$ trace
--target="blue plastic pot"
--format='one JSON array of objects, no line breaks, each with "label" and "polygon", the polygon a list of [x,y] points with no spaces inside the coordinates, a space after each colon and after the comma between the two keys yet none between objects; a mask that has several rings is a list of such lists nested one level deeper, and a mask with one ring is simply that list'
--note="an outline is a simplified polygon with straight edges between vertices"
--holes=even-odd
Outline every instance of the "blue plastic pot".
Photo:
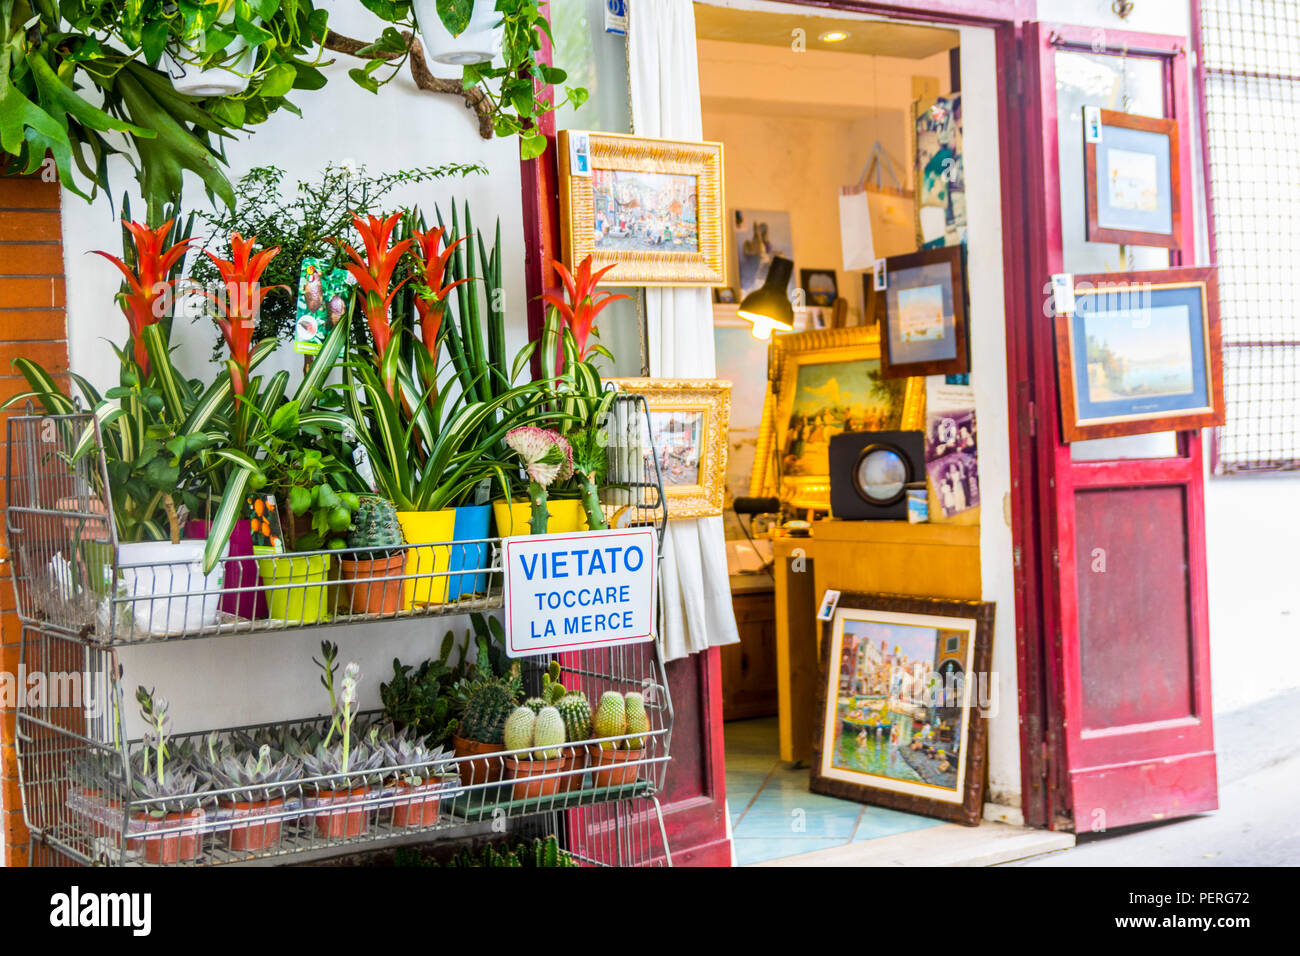
[{"label": "blue plastic pot", "polygon": [[[488,587],[488,576],[485,570],[491,567],[491,549],[487,542],[471,544],[456,544],[452,547],[450,560],[447,599],[451,600],[486,592]],[[492,511],[491,505],[456,507],[453,542],[476,541],[488,538]]]}]

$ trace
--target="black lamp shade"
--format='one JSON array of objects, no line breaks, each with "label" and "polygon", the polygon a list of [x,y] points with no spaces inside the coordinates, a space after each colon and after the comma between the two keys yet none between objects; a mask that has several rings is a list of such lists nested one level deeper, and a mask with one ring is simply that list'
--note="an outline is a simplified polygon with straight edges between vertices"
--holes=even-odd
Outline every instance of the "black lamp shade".
[{"label": "black lamp shade", "polygon": [[788,258],[777,256],[772,259],[763,285],[743,298],[738,311],[741,317],[752,319],[757,317],[787,329],[794,328],[794,313],[787,291],[794,263]]}]

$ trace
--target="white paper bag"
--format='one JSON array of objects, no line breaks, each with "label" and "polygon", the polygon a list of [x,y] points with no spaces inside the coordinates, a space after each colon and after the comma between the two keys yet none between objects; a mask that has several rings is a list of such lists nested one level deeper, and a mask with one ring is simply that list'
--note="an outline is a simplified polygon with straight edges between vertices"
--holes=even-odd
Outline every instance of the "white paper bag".
[{"label": "white paper bag", "polygon": [[876,257],[874,249],[870,204],[866,189],[859,185],[840,188],[839,207],[843,265],[843,271],[869,270],[873,267]]}]

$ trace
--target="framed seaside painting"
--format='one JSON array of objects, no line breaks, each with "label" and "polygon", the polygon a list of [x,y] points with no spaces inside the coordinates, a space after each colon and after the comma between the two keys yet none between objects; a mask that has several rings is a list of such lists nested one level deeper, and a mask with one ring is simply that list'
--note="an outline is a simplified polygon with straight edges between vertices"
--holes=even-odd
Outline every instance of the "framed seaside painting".
[{"label": "framed seaside painting", "polygon": [[825,630],[818,696],[819,725],[814,742],[810,786],[811,791],[977,826],[983,811],[987,734],[982,710],[991,702],[990,667],[994,607],[993,603],[844,591]]},{"label": "framed seaside painting", "polygon": [[648,407],[651,447],[645,450],[647,471],[653,473],[652,455],[658,466],[670,519],[710,517],[722,514],[726,472],[731,383],[723,380],[684,380],[641,378],[610,379],[623,390],[644,396]]},{"label": "framed seaside painting", "polygon": [[1137,115],[1087,106],[1084,110],[1086,233],[1087,241],[1161,247],[1171,249],[1180,249],[1181,217],[1178,128],[1176,120]]},{"label": "framed seaside painting", "polygon": [[1216,271],[1211,266],[1126,273],[1109,273],[1075,276],[1075,312],[1056,317],[1057,358],[1063,435],[1065,442],[1223,425],[1225,418]]},{"label": "framed seaside painting", "polygon": [[924,425],[924,379],[888,379],[883,375],[879,337],[875,328],[856,326],[774,336],[769,351],[768,390],[756,445],[750,492],[753,496],[778,496],[794,509],[829,510],[829,443],[833,436],[849,431],[922,429]]},{"label": "framed seaside painting", "polygon": [[658,140],[619,134],[566,130],[559,133],[559,171],[563,263],[570,269],[591,254],[595,270],[614,263],[618,266],[605,277],[603,285],[658,286],[724,285],[728,282],[723,221],[723,148],[721,143]]},{"label": "framed seaside painting", "polygon": [[929,249],[887,258],[884,290],[875,292],[872,278],[866,280],[866,297],[874,308],[882,339],[882,368],[887,378],[916,376],[962,374],[969,371],[969,360],[965,284],[964,246],[956,245]]}]

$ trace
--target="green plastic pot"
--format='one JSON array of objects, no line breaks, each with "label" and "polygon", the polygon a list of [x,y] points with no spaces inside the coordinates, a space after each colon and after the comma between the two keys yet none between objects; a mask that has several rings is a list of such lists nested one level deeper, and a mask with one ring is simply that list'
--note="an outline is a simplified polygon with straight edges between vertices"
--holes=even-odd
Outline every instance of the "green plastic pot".
[{"label": "green plastic pot", "polygon": [[257,564],[263,585],[267,587],[266,596],[270,617],[294,624],[316,623],[330,619],[330,576],[332,561],[331,555],[288,555],[259,558]]}]

